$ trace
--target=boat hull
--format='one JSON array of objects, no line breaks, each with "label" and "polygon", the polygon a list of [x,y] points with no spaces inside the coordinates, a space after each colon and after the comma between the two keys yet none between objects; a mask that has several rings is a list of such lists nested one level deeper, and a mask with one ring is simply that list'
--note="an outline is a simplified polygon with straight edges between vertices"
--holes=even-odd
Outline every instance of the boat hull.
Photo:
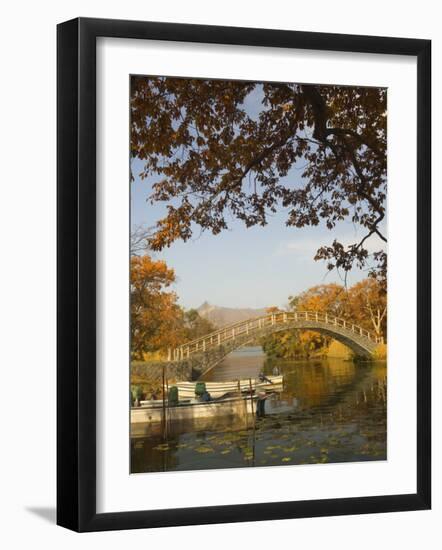
[{"label": "boat hull", "polygon": [[[283,375],[279,376],[271,376],[267,378],[272,382],[262,382],[258,379],[244,379],[239,381],[225,382],[205,382],[206,389],[213,398],[218,398],[230,393],[238,392],[240,387],[241,392],[245,392],[250,390],[250,384],[253,391],[281,391],[283,383]],[[174,384],[178,389],[179,399],[192,399],[195,395],[195,388],[196,382],[189,382],[185,381]]]},{"label": "boat hull", "polygon": [[201,418],[216,418],[222,416],[243,417],[253,414],[256,409],[255,398],[251,399],[249,398],[237,398],[220,401],[216,401],[200,403],[192,403],[184,404],[172,407],[152,406],[131,407],[131,424],[149,424],[163,422],[165,421],[169,422],[198,419]]}]

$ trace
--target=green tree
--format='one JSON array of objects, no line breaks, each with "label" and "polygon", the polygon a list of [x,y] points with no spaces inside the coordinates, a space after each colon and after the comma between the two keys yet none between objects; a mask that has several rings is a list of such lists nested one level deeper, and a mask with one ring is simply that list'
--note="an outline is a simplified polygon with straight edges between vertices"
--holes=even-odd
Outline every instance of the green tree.
[{"label": "green tree", "polygon": [[198,311],[195,309],[190,309],[185,312],[183,317],[184,329],[184,337],[185,341],[192,340],[206,335],[216,330],[216,326],[212,324],[209,320],[199,315]]}]

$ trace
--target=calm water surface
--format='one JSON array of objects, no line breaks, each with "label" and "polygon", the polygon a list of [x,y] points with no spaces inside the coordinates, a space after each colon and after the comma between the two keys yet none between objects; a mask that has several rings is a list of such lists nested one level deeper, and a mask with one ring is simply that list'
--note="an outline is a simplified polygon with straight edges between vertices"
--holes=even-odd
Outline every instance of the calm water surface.
[{"label": "calm water surface", "polygon": [[266,400],[266,416],[256,420],[255,427],[246,427],[243,420],[219,419],[215,424],[204,419],[170,427],[166,441],[160,430],[150,428],[146,435],[131,439],[131,472],[138,472],[227,468],[377,460],[386,460],[386,363],[355,364],[337,359],[300,361],[292,362],[266,360],[260,348],[247,348],[229,355],[225,361],[206,375],[205,380],[218,381],[254,377],[262,370],[271,375],[276,365],[284,376],[284,391]]}]

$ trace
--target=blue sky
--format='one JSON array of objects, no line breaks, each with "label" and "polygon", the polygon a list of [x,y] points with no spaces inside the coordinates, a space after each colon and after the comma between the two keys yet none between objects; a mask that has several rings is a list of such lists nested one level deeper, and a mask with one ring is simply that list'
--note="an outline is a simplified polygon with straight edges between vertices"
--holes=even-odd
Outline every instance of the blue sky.
[{"label": "blue sky", "polygon": [[[180,304],[187,309],[197,307],[205,301],[224,307],[244,307],[259,308],[273,305],[284,306],[288,301],[288,296],[297,294],[312,286],[323,283],[342,282],[337,271],[328,272],[325,262],[313,260],[316,250],[321,246],[332,243],[335,238],[346,244],[357,242],[365,235],[350,222],[341,222],[332,232],[324,226],[301,228],[285,227],[286,214],[282,210],[270,218],[267,227],[245,228],[242,222],[232,219],[229,224],[229,230],[215,236],[208,232],[201,233],[197,227],[193,239],[185,243],[177,241],[169,248],[154,254],[155,258],[165,260],[169,266],[174,268],[177,278],[174,288],[178,295]],[[131,214],[132,226],[151,226],[165,214],[166,204],[150,204],[147,200],[153,183],[158,176],[141,180],[138,176],[143,165],[138,159],[131,163],[135,180],[131,184]],[[252,117],[259,111],[259,94],[250,94],[245,108]],[[352,284],[366,277],[366,273],[355,269],[348,276],[348,284]],[[382,249],[381,241],[375,236],[366,243],[369,251]],[[295,170],[286,177],[300,177]]]}]

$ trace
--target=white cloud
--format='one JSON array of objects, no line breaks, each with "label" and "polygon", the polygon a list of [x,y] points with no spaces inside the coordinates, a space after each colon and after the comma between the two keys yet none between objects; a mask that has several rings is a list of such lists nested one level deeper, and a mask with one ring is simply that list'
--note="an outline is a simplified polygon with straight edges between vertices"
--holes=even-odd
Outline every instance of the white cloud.
[{"label": "white cloud", "polygon": [[[301,258],[308,257],[313,258],[318,248],[331,245],[335,239],[346,247],[359,242],[363,237],[362,232],[356,232],[352,235],[333,234],[330,238],[324,238],[324,234],[314,239],[308,238],[283,241],[278,244],[274,252],[274,256],[297,256]],[[374,234],[364,242],[364,247],[368,250],[369,254],[382,250],[387,250],[387,244],[376,234]]]},{"label": "white cloud", "polygon": [[301,257],[307,257],[305,256],[313,257],[316,251],[320,245],[320,239],[300,239],[295,241],[284,241],[278,244],[274,253],[275,256],[282,256],[295,255]]}]

